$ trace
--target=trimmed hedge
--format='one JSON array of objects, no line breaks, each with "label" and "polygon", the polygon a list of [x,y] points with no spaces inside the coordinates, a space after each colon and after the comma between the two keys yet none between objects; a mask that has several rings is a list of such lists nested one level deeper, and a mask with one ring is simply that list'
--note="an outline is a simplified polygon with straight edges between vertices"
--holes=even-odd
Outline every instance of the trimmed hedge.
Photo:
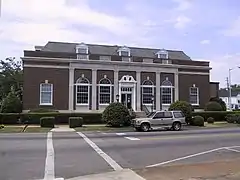
[{"label": "trimmed hedge", "polygon": [[196,126],[204,126],[204,118],[201,116],[198,115],[194,117],[193,120],[193,125]]},{"label": "trimmed hedge", "polygon": [[213,124],[214,122],[214,118],[213,117],[209,117],[207,120],[207,121],[209,124]]},{"label": "trimmed hedge", "polygon": [[193,112],[192,115],[195,116],[199,115],[203,117],[204,118],[204,122],[205,120],[206,122],[209,117],[213,117],[215,121],[226,121],[227,119],[226,120],[227,115],[232,114],[240,114],[240,112],[236,111],[200,111],[198,112]]},{"label": "trimmed hedge", "polygon": [[78,127],[82,127],[83,123],[83,118],[81,117],[69,117],[69,127],[72,128]]},{"label": "trimmed hedge", "polygon": [[68,124],[69,118],[70,117],[82,117],[83,119],[83,123],[86,124],[99,124],[103,123],[102,118],[101,119],[102,115],[101,113],[62,113],[54,112],[51,112],[47,113],[0,113],[0,124],[17,124],[21,123],[30,124],[40,124],[40,118],[43,117],[55,117],[55,123],[58,124]]},{"label": "trimmed hedge", "polygon": [[40,120],[40,125],[41,127],[45,127],[54,128],[55,121],[54,123],[55,119],[55,117],[41,117]]}]

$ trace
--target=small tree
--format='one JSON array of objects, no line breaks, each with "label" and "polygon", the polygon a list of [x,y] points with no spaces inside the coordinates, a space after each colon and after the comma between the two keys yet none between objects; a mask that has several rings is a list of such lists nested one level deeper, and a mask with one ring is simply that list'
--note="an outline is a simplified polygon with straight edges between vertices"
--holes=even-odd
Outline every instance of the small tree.
[{"label": "small tree", "polygon": [[11,91],[8,93],[7,97],[4,98],[1,105],[1,113],[18,113],[22,112],[22,104],[20,99],[16,94],[13,87],[12,89],[11,87]]},{"label": "small tree", "polygon": [[220,98],[216,97],[212,97],[211,99],[210,97],[210,102],[214,101],[215,102],[219,103],[221,105],[222,109],[222,111],[226,111],[226,103]]},{"label": "small tree", "polygon": [[131,118],[128,109],[122,104],[118,102],[113,102],[115,103],[112,103],[108,106],[105,109],[102,115],[102,120],[108,124],[109,125],[116,127],[130,125],[130,120]]},{"label": "small tree", "polygon": [[212,101],[208,102],[205,106],[205,109],[203,110],[208,111],[222,111],[222,107],[218,102],[214,101]]},{"label": "small tree", "polygon": [[169,110],[181,110],[183,114],[184,114],[186,118],[186,122],[191,124],[192,117],[192,113],[194,109],[193,108],[191,104],[185,101],[177,101],[173,103],[172,103],[169,108]]}]

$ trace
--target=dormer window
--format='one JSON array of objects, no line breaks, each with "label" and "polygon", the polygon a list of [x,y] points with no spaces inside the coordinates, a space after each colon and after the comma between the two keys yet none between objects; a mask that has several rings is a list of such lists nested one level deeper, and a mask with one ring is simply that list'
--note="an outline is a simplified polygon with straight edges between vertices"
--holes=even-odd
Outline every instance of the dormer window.
[{"label": "dormer window", "polygon": [[163,59],[168,59],[168,52],[164,49],[160,49],[162,50],[159,50],[156,54],[158,58]]},{"label": "dormer window", "polygon": [[89,59],[88,50],[88,46],[86,44],[82,43],[77,45],[76,46],[77,59],[84,60],[88,60]]},{"label": "dormer window", "polygon": [[130,50],[128,47],[124,46],[118,49],[119,56],[123,56],[127,57],[131,55]]},{"label": "dormer window", "polygon": [[88,54],[88,46],[86,44],[82,43],[76,46],[76,53],[79,54]]}]

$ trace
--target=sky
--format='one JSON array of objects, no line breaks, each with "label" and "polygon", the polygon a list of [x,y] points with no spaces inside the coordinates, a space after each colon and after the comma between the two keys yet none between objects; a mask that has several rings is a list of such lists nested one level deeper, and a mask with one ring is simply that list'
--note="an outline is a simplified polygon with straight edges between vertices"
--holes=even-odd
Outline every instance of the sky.
[{"label": "sky", "polygon": [[118,45],[158,48],[162,48],[174,50],[182,50],[194,60],[209,61],[212,68],[210,80],[220,82],[220,87],[226,87],[226,80],[229,68],[234,68],[231,72],[231,77],[232,84],[240,83],[240,69],[236,68],[240,65],[240,0],[134,0],[1,0],[0,33],[0,59],[4,59],[7,57],[15,57],[18,59],[23,56],[23,50],[33,50],[35,45],[44,45],[49,41],[77,42]]}]

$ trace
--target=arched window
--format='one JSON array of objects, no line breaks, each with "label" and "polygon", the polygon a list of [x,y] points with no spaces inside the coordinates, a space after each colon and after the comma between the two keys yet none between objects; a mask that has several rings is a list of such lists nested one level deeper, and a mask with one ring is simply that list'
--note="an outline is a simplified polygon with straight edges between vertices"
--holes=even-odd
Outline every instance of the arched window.
[{"label": "arched window", "polygon": [[144,80],[142,84],[142,104],[147,105],[152,105],[153,103],[152,99],[154,95],[154,85],[152,81],[150,80]]},{"label": "arched window", "polygon": [[76,104],[79,105],[89,105],[89,96],[90,84],[88,79],[84,77],[79,78],[76,82]]},{"label": "arched window", "polygon": [[108,78],[104,78],[100,80],[99,83],[99,104],[102,105],[107,105],[111,103],[111,99],[112,85],[111,81]]},{"label": "arched window", "polygon": [[171,82],[167,79],[163,81],[161,85],[161,96],[162,104],[165,105],[170,105],[172,102],[173,97],[172,96],[172,91],[173,87]]}]

